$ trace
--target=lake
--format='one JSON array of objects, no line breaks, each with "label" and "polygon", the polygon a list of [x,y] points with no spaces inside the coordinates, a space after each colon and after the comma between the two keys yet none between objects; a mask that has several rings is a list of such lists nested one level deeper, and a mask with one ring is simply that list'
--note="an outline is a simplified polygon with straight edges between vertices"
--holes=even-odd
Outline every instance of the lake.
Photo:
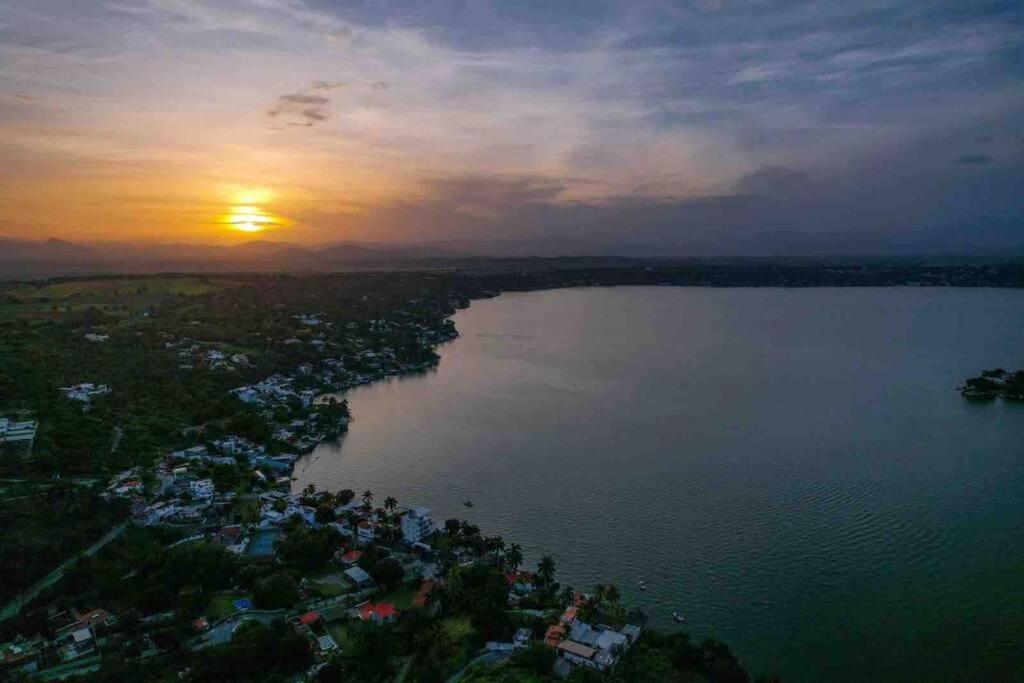
[{"label": "lake", "polygon": [[981,289],[737,289],[626,287],[515,293],[475,302],[453,318],[462,336],[441,348],[442,363],[433,372],[383,381],[347,392],[355,422],[340,443],[324,444],[297,465],[295,487],[350,488],[433,508],[436,521],[458,516],[523,547],[530,565],[544,553],[554,556],[562,583],[584,588],[612,581],[660,627],[673,628],[671,610],[687,615],[686,629],[698,637],[712,635],[727,641],[752,673],[779,673],[786,680],[1024,680],[1024,405],[965,402],[953,388],[988,367],[1024,368],[1024,291]]}]

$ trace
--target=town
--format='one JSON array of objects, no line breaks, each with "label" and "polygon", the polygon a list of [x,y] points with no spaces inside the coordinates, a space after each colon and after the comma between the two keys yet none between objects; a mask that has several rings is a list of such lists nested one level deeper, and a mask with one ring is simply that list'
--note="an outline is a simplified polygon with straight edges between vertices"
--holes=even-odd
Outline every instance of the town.
[{"label": "town", "polygon": [[[1,548],[0,668],[11,680],[313,680],[324,681],[655,680],[666,672],[713,681],[746,681],[748,676],[724,643],[651,630],[645,615],[624,605],[614,585],[577,590],[559,581],[552,556],[541,556],[528,568],[521,548],[458,518],[435,522],[425,507],[364,491],[293,490],[292,470],[302,454],[358,425],[343,395],[347,389],[389,376],[430,370],[440,359],[436,348],[457,335],[449,316],[474,298],[493,296],[502,289],[553,285],[555,275],[457,279],[435,272],[320,276],[163,276],[129,282],[102,279],[9,288],[10,307],[0,326]],[[589,275],[569,274],[556,281],[567,285]]]}]

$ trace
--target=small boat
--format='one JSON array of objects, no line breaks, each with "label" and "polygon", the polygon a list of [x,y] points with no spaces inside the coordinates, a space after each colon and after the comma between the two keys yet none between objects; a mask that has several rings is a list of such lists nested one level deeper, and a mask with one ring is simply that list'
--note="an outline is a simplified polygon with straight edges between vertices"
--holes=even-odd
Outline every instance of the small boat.
[{"label": "small boat", "polygon": [[638,586],[641,590],[645,590],[647,589],[647,585],[645,581],[641,579],[639,580],[638,581]]},{"label": "small boat", "polygon": [[676,623],[680,623],[685,621],[685,617],[677,612],[673,610],[672,615],[672,616]]},{"label": "small boat", "polygon": [[470,508],[474,507],[474,503],[469,500],[463,501],[463,505],[468,508]]}]

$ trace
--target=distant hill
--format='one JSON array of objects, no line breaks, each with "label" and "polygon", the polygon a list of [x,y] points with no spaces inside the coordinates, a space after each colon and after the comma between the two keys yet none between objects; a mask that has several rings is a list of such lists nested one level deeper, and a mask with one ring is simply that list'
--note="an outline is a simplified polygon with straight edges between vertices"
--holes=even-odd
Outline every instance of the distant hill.
[{"label": "distant hill", "polygon": [[77,244],[54,238],[43,240],[23,240],[0,237],[0,261],[15,260],[58,260],[95,258],[97,254],[95,250],[87,246]]}]

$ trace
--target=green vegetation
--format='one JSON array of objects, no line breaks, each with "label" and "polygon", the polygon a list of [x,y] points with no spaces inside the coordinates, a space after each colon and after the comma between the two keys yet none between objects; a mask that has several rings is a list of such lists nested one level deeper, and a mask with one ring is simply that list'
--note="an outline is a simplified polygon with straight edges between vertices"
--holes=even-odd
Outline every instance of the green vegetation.
[{"label": "green vegetation", "polygon": [[[18,593],[33,584],[62,562],[96,542],[126,515],[123,505],[108,503],[87,488],[68,481],[58,480],[39,494],[28,497],[16,497],[0,503],[0,577],[0,604],[4,604]],[[54,524],[54,519],[66,521],[60,524]]]}]

